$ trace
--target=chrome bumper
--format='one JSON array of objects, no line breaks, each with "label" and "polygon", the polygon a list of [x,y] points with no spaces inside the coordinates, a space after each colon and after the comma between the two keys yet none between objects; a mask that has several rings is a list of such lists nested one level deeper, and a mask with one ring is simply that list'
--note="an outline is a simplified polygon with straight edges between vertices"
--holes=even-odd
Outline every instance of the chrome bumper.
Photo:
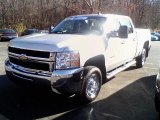
[{"label": "chrome bumper", "polygon": [[42,79],[47,81],[50,82],[52,90],[57,93],[59,94],[68,93],[73,93],[79,91],[81,88],[82,81],[83,77],[82,77],[83,72],[83,68],[79,68],[67,70],[56,70],[51,73],[48,72],[35,70],[29,69],[24,68],[13,64],[8,60],[6,60],[5,63],[5,67],[6,73],[8,73],[12,76],[25,80],[32,81],[39,79]]},{"label": "chrome bumper", "polygon": [[13,64],[8,61],[10,60],[6,60],[5,63],[5,69],[8,73],[9,72],[13,74],[13,76],[21,78],[23,77],[17,75],[17,74],[21,75],[26,76],[26,78],[24,77],[23,79],[31,81],[32,81],[34,80],[27,78],[30,77],[42,79],[51,81],[50,80],[51,78],[51,73],[47,73],[46,71],[46,73],[42,73],[42,71],[38,71],[24,68]]},{"label": "chrome bumper", "polygon": [[156,77],[156,90],[159,94],[160,92],[160,73],[158,73]]}]

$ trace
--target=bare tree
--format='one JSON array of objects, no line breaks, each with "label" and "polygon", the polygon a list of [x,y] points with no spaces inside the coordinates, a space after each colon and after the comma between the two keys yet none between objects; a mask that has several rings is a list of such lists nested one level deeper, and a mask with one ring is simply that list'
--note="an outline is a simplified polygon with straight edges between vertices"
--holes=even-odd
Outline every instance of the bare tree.
[{"label": "bare tree", "polygon": [[14,28],[18,25],[22,26],[29,28],[33,28],[33,27],[41,29],[46,29],[50,25],[54,25],[54,26],[59,22],[66,17],[78,14],[99,13],[97,12],[108,13],[114,13],[118,14],[129,15],[133,20],[137,27],[138,26],[151,27],[152,29],[159,28],[160,26],[160,0],[64,0],[11,0],[0,0],[0,28],[5,27],[10,27]]}]

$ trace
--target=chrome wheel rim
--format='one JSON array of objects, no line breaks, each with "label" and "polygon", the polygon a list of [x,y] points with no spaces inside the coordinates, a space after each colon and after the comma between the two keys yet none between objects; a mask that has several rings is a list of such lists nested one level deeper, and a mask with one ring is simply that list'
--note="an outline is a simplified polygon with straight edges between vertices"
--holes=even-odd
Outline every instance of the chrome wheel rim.
[{"label": "chrome wheel rim", "polygon": [[92,74],[89,78],[87,82],[86,89],[86,93],[88,97],[92,98],[92,99],[96,97],[99,90],[99,78],[97,74]]}]

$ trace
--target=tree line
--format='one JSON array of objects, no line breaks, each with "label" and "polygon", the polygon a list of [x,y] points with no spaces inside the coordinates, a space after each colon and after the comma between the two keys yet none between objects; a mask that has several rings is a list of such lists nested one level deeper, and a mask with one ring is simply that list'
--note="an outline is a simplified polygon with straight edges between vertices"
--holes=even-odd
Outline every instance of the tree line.
[{"label": "tree line", "polygon": [[56,24],[66,17],[74,15],[82,14],[97,13],[102,12],[100,13],[118,14],[127,15],[131,17],[136,27],[140,27],[149,28],[154,30],[160,28],[160,0],[0,0],[0,28],[13,28],[17,30],[19,32],[23,31],[26,28],[30,28],[47,29],[49,25],[57,26],[56,25]]}]

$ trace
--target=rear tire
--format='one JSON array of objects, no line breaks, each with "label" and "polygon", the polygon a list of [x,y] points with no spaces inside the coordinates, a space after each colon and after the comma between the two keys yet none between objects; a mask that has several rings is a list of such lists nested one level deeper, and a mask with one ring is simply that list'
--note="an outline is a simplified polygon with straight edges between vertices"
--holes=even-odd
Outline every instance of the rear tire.
[{"label": "rear tire", "polygon": [[143,67],[146,60],[146,53],[147,53],[145,48],[144,47],[141,54],[138,58],[137,56],[136,62],[136,66],[139,68]]},{"label": "rear tire", "polygon": [[82,101],[83,102],[88,103],[94,100],[95,100],[95,99],[99,93],[100,89],[101,89],[102,79],[101,70],[100,72],[99,68],[93,66],[89,66],[85,68],[84,71],[84,76],[83,85],[80,93],[76,94],[77,96],[78,94],[78,99],[79,97]]}]

